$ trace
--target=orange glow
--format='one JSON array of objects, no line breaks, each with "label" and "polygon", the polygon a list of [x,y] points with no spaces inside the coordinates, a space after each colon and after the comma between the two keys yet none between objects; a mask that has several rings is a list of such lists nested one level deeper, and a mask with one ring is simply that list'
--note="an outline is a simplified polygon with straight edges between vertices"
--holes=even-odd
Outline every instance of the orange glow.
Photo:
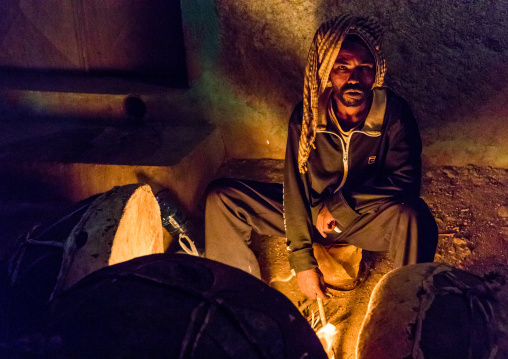
[{"label": "orange glow", "polygon": [[330,359],[334,359],[334,355],[332,349],[334,339],[337,333],[337,330],[335,326],[329,323],[323,327],[319,330],[316,333],[322,344],[327,354]]}]

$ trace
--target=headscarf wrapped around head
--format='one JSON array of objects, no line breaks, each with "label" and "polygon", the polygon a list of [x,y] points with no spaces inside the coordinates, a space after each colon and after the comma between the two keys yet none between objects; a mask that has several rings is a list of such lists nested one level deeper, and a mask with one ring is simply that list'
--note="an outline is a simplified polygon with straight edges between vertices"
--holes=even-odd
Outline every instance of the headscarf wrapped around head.
[{"label": "headscarf wrapped around head", "polygon": [[302,128],[299,145],[298,158],[299,171],[304,174],[307,170],[307,160],[311,150],[314,146],[316,131],[322,125],[318,124],[318,103],[319,97],[324,91],[327,86],[331,86],[329,75],[340,50],[343,41],[347,35],[356,35],[363,40],[374,57],[376,66],[376,74],[373,88],[382,86],[386,69],[385,60],[380,47],[384,30],[375,18],[347,15],[343,15],[325,22],[320,26],[315,35],[309,51],[305,72],[303,98],[303,115]]}]

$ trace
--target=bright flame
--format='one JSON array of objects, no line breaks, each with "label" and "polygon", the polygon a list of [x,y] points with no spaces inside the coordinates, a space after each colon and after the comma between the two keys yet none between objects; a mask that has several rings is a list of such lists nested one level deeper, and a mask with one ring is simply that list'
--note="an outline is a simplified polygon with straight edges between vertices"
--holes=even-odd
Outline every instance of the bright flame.
[{"label": "bright flame", "polygon": [[323,327],[319,330],[316,333],[322,344],[329,358],[333,359],[335,355],[331,352],[334,339],[335,336],[337,332],[337,330],[335,326],[329,323]]},{"label": "bright flame", "polygon": [[267,140],[267,144],[269,144],[269,140]]}]

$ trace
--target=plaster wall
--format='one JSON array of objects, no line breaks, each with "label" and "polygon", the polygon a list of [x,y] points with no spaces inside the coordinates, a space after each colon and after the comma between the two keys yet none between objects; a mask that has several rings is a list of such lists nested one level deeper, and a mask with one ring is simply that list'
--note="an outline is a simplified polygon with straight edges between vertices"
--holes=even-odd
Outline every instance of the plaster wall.
[{"label": "plaster wall", "polygon": [[[363,0],[348,1],[328,0],[294,0],[290,1],[274,0],[215,0],[214,5],[218,35],[218,48],[206,48],[203,42],[202,54],[211,60],[196,79],[195,83],[210,104],[208,119],[223,130],[225,144],[230,156],[240,158],[264,157],[283,158],[284,154],[287,121],[294,104],[301,99],[304,68],[308,49],[315,31],[321,22],[341,12],[361,13],[378,17],[386,29],[384,48],[388,66],[387,85],[406,98],[412,106],[419,123],[424,143],[424,162],[433,165],[461,165],[470,164],[508,167],[508,127],[504,124],[508,117],[508,65],[508,0],[490,1],[458,0],[433,1]],[[213,16],[208,16],[206,21],[212,26]],[[189,21],[191,13],[183,11]],[[208,12],[213,8],[208,0]]]},{"label": "plaster wall", "polygon": [[[388,68],[387,85],[406,98],[412,106],[419,123],[424,143],[424,162],[435,165],[461,165],[470,164],[508,167],[508,127],[504,124],[508,116],[508,65],[508,0],[446,0],[440,1],[388,0],[181,0],[182,20],[186,48],[189,88],[178,90],[141,87],[136,91],[147,105],[147,120],[193,124],[204,120],[219,127],[228,155],[233,158],[284,158],[287,122],[295,103],[301,99],[304,69],[308,50],[315,31],[321,22],[344,11],[376,16],[386,26],[385,46]],[[0,88],[0,105],[4,116],[65,117],[74,116],[91,120],[122,121],[121,102],[127,92],[47,91]]]}]

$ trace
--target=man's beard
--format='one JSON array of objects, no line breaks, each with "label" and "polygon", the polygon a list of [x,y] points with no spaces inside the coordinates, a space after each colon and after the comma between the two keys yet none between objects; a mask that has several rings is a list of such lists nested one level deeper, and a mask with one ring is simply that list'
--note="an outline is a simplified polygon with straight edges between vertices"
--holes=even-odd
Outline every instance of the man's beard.
[{"label": "man's beard", "polygon": [[[356,84],[346,84],[339,88],[334,87],[334,91],[336,96],[343,105],[347,107],[357,107],[361,105],[368,99],[372,89]],[[351,96],[347,95],[351,93]]]}]

